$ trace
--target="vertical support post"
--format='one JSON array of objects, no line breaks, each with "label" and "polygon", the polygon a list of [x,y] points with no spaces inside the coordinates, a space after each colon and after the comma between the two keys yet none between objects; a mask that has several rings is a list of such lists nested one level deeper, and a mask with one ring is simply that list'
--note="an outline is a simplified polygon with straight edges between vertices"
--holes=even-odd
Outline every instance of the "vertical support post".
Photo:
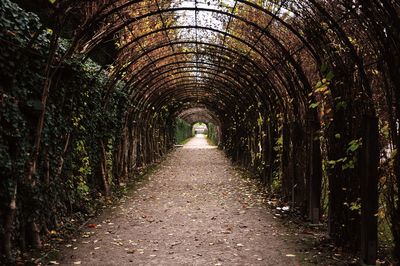
[{"label": "vertical support post", "polygon": [[291,168],[292,164],[291,165],[290,161],[292,158],[291,154],[290,131],[289,123],[285,122],[283,123],[282,132],[283,143],[282,164],[282,191],[285,198],[287,199],[291,196],[293,175],[292,174]]},{"label": "vertical support post", "polygon": [[301,211],[305,213],[306,211],[308,199],[307,198],[307,183],[308,175],[307,162],[306,158],[308,157],[306,143],[306,134],[304,125],[300,122],[296,121],[291,123],[291,136],[293,149],[292,158],[292,162],[293,188],[293,192],[292,196],[294,205],[300,208]]},{"label": "vertical support post", "polygon": [[277,135],[276,133],[275,126],[274,122],[271,120],[267,125],[267,136],[265,139],[264,150],[267,163],[268,167],[266,170],[267,185],[271,192],[272,186],[273,176],[275,168],[274,162],[276,158],[277,153],[274,149],[276,139]]},{"label": "vertical support post", "polygon": [[314,119],[310,119],[310,142],[311,146],[310,149],[311,153],[310,162],[309,193],[309,204],[308,208],[309,212],[309,218],[312,223],[315,224],[319,223],[320,219],[320,210],[322,175],[322,160],[320,144],[318,133],[320,129],[320,123]]},{"label": "vertical support post", "polygon": [[377,217],[376,215],[378,211],[378,176],[379,154],[379,141],[378,120],[376,117],[366,116],[363,118],[361,130],[363,131],[363,143],[360,156],[360,163],[361,191],[361,258],[363,263],[367,265],[375,265],[377,256]]}]

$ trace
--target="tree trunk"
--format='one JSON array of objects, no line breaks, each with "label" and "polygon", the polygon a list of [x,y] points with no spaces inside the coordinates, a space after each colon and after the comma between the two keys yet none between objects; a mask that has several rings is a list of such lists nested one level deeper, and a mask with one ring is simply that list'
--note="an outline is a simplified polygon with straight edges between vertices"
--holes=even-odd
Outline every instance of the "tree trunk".
[{"label": "tree trunk", "polygon": [[106,197],[110,197],[111,193],[110,189],[108,172],[107,167],[107,155],[105,147],[103,140],[100,140],[101,155],[100,166],[102,180],[104,192]]},{"label": "tree trunk", "polygon": [[29,227],[28,229],[31,235],[31,241],[32,247],[36,249],[40,249],[42,246],[42,244],[40,236],[40,228],[35,221],[33,221],[29,223]]},{"label": "tree trunk", "polygon": [[[35,186],[35,182],[31,177],[36,173],[38,157],[39,155],[45,119],[47,101],[55,72],[52,72],[52,67],[53,61],[55,57],[58,44],[58,36],[55,32],[52,37],[51,43],[49,49],[50,52],[45,71],[46,79],[43,88],[41,97],[42,109],[36,125],[35,135],[31,157],[27,164],[26,180],[31,183],[32,186]],[[32,235],[32,240],[33,247],[37,248],[41,248],[40,234],[40,230],[38,230],[38,226],[34,219],[30,224],[29,230]]]},{"label": "tree trunk", "polygon": [[69,132],[66,136],[66,139],[63,151],[59,159],[59,163],[57,168],[55,172],[56,172],[56,177],[59,177],[61,174],[63,169],[64,163],[64,158],[69,146],[71,134]]},{"label": "tree trunk", "polygon": [[42,133],[44,125],[46,110],[47,101],[52,83],[54,72],[52,75],[51,72],[52,64],[55,56],[58,44],[58,34],[53,34],[50,46],[49,48],[50,52],[45,72],[46,77],[42,92],[41,99],[42,109],[38,120],[36,126],[34,143],[33,144],[33,149],[31,158],[28,164],[28,169],[26,179],[28,180],[32,180],[32,176],[36,171],[37,160],[39,155],[41,141],[42,137]]}]

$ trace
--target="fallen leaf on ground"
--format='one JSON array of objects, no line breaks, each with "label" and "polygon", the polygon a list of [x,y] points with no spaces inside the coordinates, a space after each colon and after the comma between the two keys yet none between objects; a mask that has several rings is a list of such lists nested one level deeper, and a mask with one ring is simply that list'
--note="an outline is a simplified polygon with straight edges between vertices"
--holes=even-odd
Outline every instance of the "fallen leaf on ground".
[{"label": "fallen leaf on ground", "polygon": [[98,226],[96,224],[92,223],[90,224],[88,224],[87,227],[91,228],[95,228]]}]

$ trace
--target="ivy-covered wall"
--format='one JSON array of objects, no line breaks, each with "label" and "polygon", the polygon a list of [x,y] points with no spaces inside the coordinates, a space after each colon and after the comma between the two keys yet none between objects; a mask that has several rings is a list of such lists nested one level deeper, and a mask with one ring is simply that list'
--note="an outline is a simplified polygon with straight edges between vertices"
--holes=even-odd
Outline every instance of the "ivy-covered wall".
[{"label": "ivy-covered wall", "polygon": [[193,136],[192,127],[192,126],[183,120],[178,118],[179,119],[176,119],[175,138],[175,142],[176,144],[180,144],[189,138]]},{"label": "ivy-covered wall", "polygon": [[0,184],[0,262],[12,259],[18,250],[24,250],[30,247],[41,247],[42,243],[41,238],[54,229],[69,225],[85,215],[93,212],[93,207],[98,200],[107,200],[112,194],[113,188],[125,183],[129,177],[128,171],[135,167],[151,163],[157,156],[146,156],[145,145],[158,145],[159,157],[165,152],[170,141],[169,131],[155,126],[151,135],[146,135],[134,128],[126,115],[126,111],[130,106],[127,95],[122,90],[124,83],[119,81],[111,93],[107,91],[108,72],[89,59],[84,61],[78,57],[65,57],[71,43],[55,35],[54,31],[42,25],[35,14],[28,13],[9,1],[5,0],[0,2]]},{"label": "ivy-covered wall", "polygon": [[219,143],[219,136],[218,127],[212,123],[208,123],[207,125],[208,131],[207,137],[210,139],[213,144],[218,145]]}]

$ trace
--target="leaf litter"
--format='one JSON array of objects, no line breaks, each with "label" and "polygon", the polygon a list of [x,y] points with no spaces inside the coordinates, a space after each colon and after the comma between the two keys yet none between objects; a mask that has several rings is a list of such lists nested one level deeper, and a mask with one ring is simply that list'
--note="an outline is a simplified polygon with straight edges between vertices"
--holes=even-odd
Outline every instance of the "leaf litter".
[{"label": "leaf litter", "polygon": [[[86,245],[78,242],[66,243],[61,247],[61,257],[58,263],[71,264],[78,261],[85,265],[102,265],[106,264],[119,265],[129,264],[136,265],[152,264],[157,265],[177,265],[188,264],[211,265],[299,265],[298,246],[274,217],[265,194],[260,188],[260,184],[232,166],[221,150],[208,148],[206,140],[194,138],[183,148],[179,148],[167,155],[156,171],[140,184],[136,184],[134,190],[120,201],[120,205],[106,210],[98,217],[91,220],[83,230],[81,237],[90,240]],[[279,212],[291,212],[284,205]],[[190,148],[194,141],[196,146],[201,148]]]}]

